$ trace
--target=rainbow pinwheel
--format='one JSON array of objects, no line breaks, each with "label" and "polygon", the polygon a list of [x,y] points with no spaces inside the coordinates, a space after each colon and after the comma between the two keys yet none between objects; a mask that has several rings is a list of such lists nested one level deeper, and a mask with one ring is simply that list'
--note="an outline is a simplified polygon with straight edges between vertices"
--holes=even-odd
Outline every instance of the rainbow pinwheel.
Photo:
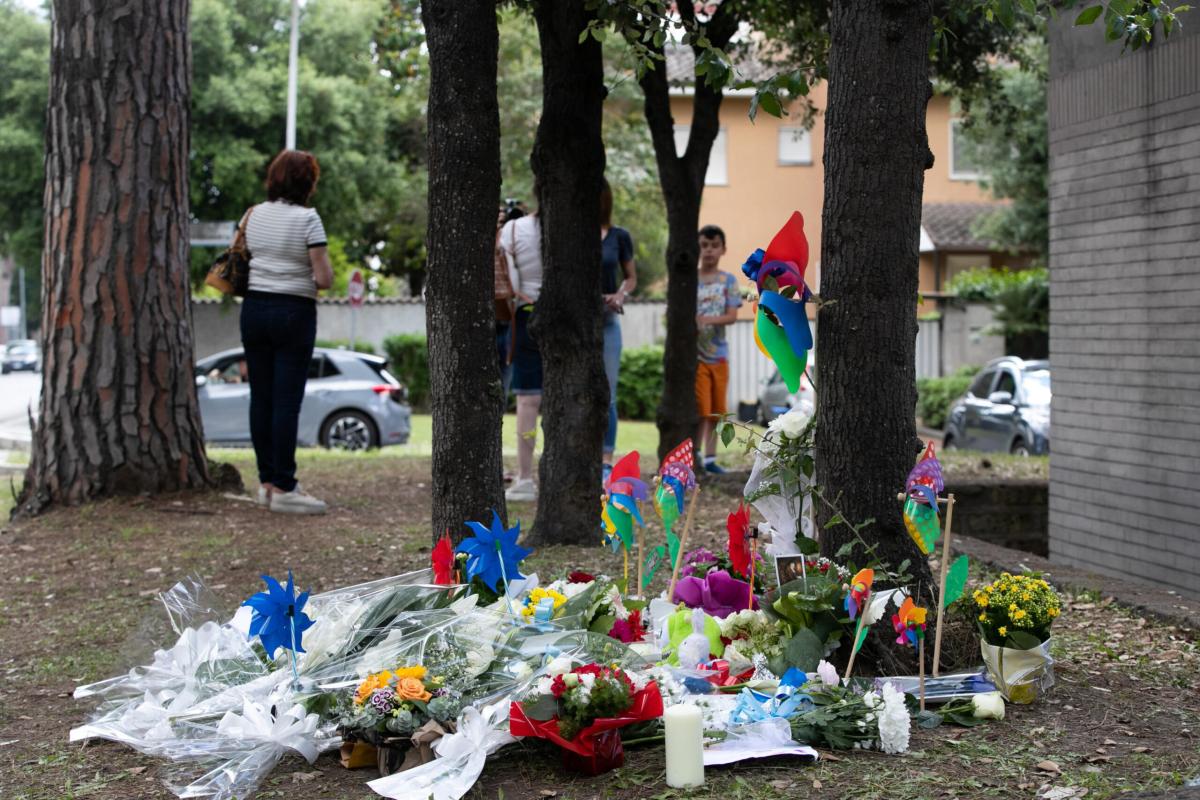
[{"label": "rainbow pinwheel", "polygon": [[932,441],[930,442],[924,454],[908,476],[905,489],[906,497],[902,514],[906,529],[923,554],[931,554],[941,534],[937,497],[944,489],[944,482],[939,461],[934,454]]},{"label": "rainbow pinwheel", "polygon": [[434,583],[438,585],[450,585],[454,583],[454,550],[448,531],[440,539],[431,552],[431,565],[434,576]]},{"label": "rainbow pinwheel", "polygon": [[854,620],[865,606],[866,600],[870,593],[874,574],[872,569],[867,568],[859,571],[851,581],[844,603],[844,607],[848,614],[850,620]]},{"label": "rainbow pinwheel", "polygon": [[674,524],[684,511],[687,492],[696,488],[696,480],[693,468],[694,453],[692,440],[689,438],[672,450],[663,461],[658,474],[659,481],[654,496],[655,507],[664,525],[670,564],[673,568],[678,556],[680,541],[674,530]]},{"label": "rainbow pinwheel", "polygon": [[[604,530],[615,551],[622,545],[628,550],[634,546],[634,523],[644,527],[645,523],[638,507],[638,502],[648,499],[648,486],[640,479],[639,454],[635,451],[628,454],[615,464],[606,483],[602,517]],[[619,537],[619,541],[612,539],[613,532]]]},{"label": "rainbow pinwheel", "polygon": [[313,625],[313,621],[302,611],[309,596],[308,591],[296,596],[292,574],[289,570],[286,589],[277,580],[267,575],[261,576],[267,587],[267,591],[257,593],[246,600],[242,605],[251,607],[253,611],[249,632],[250,637],[258,636],[263,647],[269,657],[274,658],[277,651],[281,647],[291,651],[294,663],[295,653],[303,653],[302,640],[303,632]]},{"label": "rainbow pinwheel", "polygon": [[790,392],[797,392],[807,363],[807,354],[814,344],[804,304],[812,296],[803,279],[809,256],[808,244],[803,229],[803,216],[795,211],[785,225],[777,233],[766,250],[756,250],[742,267],[744,274],[756,283],[760,295],[754,330],[756,343],[762,353],[775,363]]},{"label": "rainbow pinwheel", "polygon": [[912,598],[908,597],[904,600],[897,613],[892,616],[893,629],[898,635],[895,643],[903,645],[910,645],[916,649],[925,636],[927,609],[916,606]]},{"label": "rainbow pinwheel", "polygon": [[475,533],[474,537],[461,541],[455,552],[468,554],[465,569],[468,583],[478,577],[483,583],[494,591],[507,593],[508,582],[524,578],[519,572],[519,563],[531,554],[532,550],[521,547],[516,543],[520,533],[520,523],[509,529],[505,528],[497,513],[493,509],[493,520],[490,528],[478,522],[469,521],[465,524]]}]

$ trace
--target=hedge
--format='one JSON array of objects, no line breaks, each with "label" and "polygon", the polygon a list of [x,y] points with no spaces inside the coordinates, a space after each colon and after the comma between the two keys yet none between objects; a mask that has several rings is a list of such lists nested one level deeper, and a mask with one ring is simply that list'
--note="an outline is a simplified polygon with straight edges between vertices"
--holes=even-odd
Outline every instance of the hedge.
[{"label": "hedge", "polygon": [[917,380],[917,389],[918,395],[916,413],[926,427],[943,430],[951,406],[967,389],[980,368],[975,366],[964,366],[957,372],[951,375],[939,378],[926,378]]},{"label": "hedge", "polygon": [[[334,340],[320,339],[315,340],[315,347],[319,348],[334,349],[350,349],[350,341],[339,339]],[[369,342],[358,339],[355,343],[354,351],[360,353],[372,355],[377,354],[374,346]]]},{"label": "hedge", "polygon": [[617,397],[618,416],[623,419],[638,420],[654,420],[663,389],[663,346],[645,346],[622,350]]},{"label": "hedge", "polygon": [[430,377],[426,336],[419,334],[400,334],[386,338],[383,344],[385,354],[389,362],[389,369],[408,389],[409,401],[415,412],[425,412],[429,410]]}]

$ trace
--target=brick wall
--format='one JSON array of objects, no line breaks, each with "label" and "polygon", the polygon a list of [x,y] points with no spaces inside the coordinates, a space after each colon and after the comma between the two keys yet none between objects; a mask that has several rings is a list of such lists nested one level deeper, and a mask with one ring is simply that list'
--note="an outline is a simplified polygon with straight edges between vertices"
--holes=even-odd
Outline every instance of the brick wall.
[{"label": "brick wall", "polygon": [[1139,52],[1122,54],[1120,44],[1104,44],[1101,26],[1074,28],[1072,14],[1064,14],[1051,26],[1050,139],[1052,440],[1049,510],[1051,560],[1152,581],[1200,596],[1200,37],[1190,24]]}]

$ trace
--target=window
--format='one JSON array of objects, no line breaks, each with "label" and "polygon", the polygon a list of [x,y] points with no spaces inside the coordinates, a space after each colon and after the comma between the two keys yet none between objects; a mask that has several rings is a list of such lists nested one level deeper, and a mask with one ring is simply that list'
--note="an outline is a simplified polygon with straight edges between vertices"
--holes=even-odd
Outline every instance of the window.
[{"label": "window", "polygon": [[993,392],[1006,392],[1012,397],[1016,396],[1017,385],[1015,375],[1011,372],[1006,370],[1001,372],[996,386]]},{"label": "window", "polygon": [[[710,152],[709,162],[705,178],[705,185],[712,186],[723,186],[728,185],[728,180],[726,150],[726,129],[721,127]],[[686,150],[690,133],[690,126],[682,125],[675,125],[674,132],[677,155],[682,156]]]},{"label": "window", "polygon": [[975,181],[985,176],[985,171],[968,157],[966,151],[967,143],[961,129],[962,120],[952,119],[950,123],[950,180]]},{"label": "window", "polygon": [[987,398],[990,393],[990,389],[996,372],[992,370],[982,373],[976,377],[968,389],[969,394],[977,398]]},{"label": "window", "polygon": [[308,374],[308,380],[333,377],[340,374],[340,370],[325,356],[321,355],[316,355],[311,359]]},{"label": "window", "polygon": [[812,165],[811,140],[809,131],[802,127],[792,126],[783,126],[778,129],[778,161],[780,165]]}]

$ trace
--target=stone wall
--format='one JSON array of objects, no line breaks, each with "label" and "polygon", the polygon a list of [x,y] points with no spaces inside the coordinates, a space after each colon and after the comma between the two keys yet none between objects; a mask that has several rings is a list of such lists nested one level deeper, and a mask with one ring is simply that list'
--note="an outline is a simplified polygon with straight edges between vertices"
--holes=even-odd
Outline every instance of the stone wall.
[{"label": "stone wall", "polygon": [[967,536],[1002,546],[1043,556],[1048,555],[1048,483],[1043,480],[980,480],[948,483],[944,492],[955,494],[956,501],[952,523],[952,534]]}]

